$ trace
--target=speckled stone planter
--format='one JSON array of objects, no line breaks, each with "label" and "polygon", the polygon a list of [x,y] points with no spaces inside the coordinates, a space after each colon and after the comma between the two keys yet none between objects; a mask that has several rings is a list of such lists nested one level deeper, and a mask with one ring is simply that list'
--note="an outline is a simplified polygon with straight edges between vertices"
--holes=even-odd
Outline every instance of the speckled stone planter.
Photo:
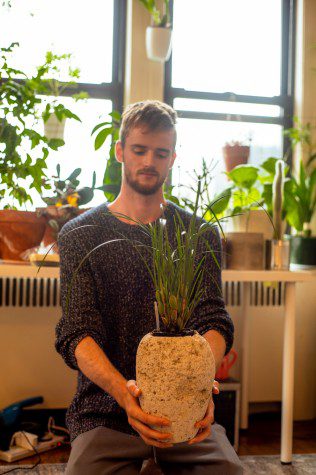
[{"label": "speckled stone planter", "polygon": [[141,388],[140,405],[144,412],[154,415],[167,417],[171,422],[171,427],[152,427],[162,432],[171,432],[173,436],[173,444],[187,441],[195,436],[198,430],[194,426],[195,422],[203,418],[210,400],[215,372],[215,364],[212,352],[206,339],[194,331],[188,332],[184,335],[171,336],[161,333],[153,332],[144,336],[140,343],[137,351],[136,370],[137,384]]}]

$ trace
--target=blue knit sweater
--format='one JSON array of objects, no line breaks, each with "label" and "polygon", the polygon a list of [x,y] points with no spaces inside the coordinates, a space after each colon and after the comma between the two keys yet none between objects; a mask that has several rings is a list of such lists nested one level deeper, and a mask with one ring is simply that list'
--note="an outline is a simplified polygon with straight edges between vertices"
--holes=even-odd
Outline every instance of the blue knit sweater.
[{"label": "blue knit sweater", "polygon": [[[59,235],[58,242],[61,264],[60,270],[62,305],[62,316],[56,328],[56,349],[61,354],[67,365],[78,372],[78,383],[76,393],[68,409],[66,419],[72,440],[81,433],[99,426],[103,426],[134,435],[138,435],[128,423],[126,413],[118,404],[114,398],[87,378],[78,368],[74,352],[77,345],[84,337],[91,336],[103,350],[116,369],[127,379],[135,379],[136,349],[143,336],[155,328],[155,318],[153,306],[155,294],[148,270],[131,242],[124,240],[112,242],[107,241],[121,239],[122,235],[134,241],[144,242],[148,239],[139,226],[122,222],[109,211],[105,203],[77,217],[66,224]],[[221,272],[209,253],[207,260],[208,272],[204,274],[204,295],[186,326],[203,334],[212,329],[222,334],[226,342],[226,354],[232,346],[234,329],[232,321],[226,310],[220,290],[221,286]],[[191,215],[170,202],[165,211],[166,224],[170,241],[174,243],[174,217],[177,211],[185,225],[189,223]],[[209,244],[220,260],[221,247],[218,230],[215,226],[208,234]],[[68,287],[78,266],[84,257],[96,246],[100,247],[91,253],[80,268],[74,281],[68,298]]]}]

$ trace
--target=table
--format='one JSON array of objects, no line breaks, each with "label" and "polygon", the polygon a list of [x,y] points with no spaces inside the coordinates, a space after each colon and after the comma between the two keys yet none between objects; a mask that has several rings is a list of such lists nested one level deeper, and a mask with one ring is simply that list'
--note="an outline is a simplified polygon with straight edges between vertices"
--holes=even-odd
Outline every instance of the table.
[{"label": "table", "polygon": [[295,285],[300,282],[306,282],[316,279],[316,272],[307,270],[270,271],[266,270],[252,271],[223,270],[223,282],[242,282],[242,306],[243,324],[242,347],[242,366],[241,383],[242,387],[241,396],[241,422],[240,427],[244,429],[248,428],[248,400],[249,378],[249,323],[250,301],[250,282],[281,282],[285,283],[285,316],[283,350],[282,379],[282,412],[281,435],[281,463],[288,464],[292,462],[293,422],[294,376],[295,334]]}]

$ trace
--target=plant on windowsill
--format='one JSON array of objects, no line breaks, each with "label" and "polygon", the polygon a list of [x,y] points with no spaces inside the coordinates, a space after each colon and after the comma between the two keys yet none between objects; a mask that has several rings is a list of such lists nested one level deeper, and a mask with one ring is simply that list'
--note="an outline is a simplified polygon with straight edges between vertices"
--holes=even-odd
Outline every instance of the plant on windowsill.
[{"label": "plant on windowsill", "polygon": [[32,199],[27,189],[33,188],[40,193],[48,186],[42,181],[45,177],[46,163],[50,150],[56,150],[64,143],[54,139],[50,140],[36,131],[36,126],[39,122],[39,115],[38,110],[42,103],[42,98],[38,94],[38,84],[41,79],[41,72],[37,72],[36,76],[28,77],[25,73],[10,66],[11,58],[18,43],[12,43],[9,47],[0,49],[0,174],[1,181],[0,190],[0,199],[3,209],[0,213],[0,258],[7,260],[22,260],[21,254],[26,250],[39,244],[44,233],[45,227],[45,220],[37,217],[35,212],[27,211],[19,211],[15,208],[32,204]]},{"label": "plant on windowsill", "polygon": [[148,58],[154,61],[163,62],[168,61],[171,53],[171,47],[172,31],[170,21],[170,4],[169,0],[163,0],[164,11],[162,14],[157,7],[155,0],[139,0],[146,9],[147,9],[151,16],[152,25],[147,27],[146,32],[146,50]]},{"label": "plant on windowsill", "polygon": [[291,139],[293,149],[300,143],[306,151],[306,163],[300,158],[298,173],[291,178],[289,198],[289,206],[287,207],[286,218],[289,225],[295,230],[296,234],[291,236],[291,263],[305,267],[316,266],[316,236],[312,234],[312,221],[315,216],[316,208],[316,169],[314,165],[316,158],[315,146],[312,141],[312,129],[311,124],[302,125],[296,118],[296,127],[286,130],[285,134]]},{"label": "plant on windowsill", "polygon": [[[37,68],[40,74],[41,80],[38,85],[39,92],[48,96],[53,96],[53,99],[47,99],[46,107],[42,115],[44,123],[45,136],[48,138],[57,138],[63,140],[66,118],[81,121],[79,117],[66,107],[57,99],[63,94],[66,89],[77,89],[77,83],[80,77],[80,70],[71,66],[71,54],[65,54],[59,55],[55,54],[51,51],[48,51],[45,56],[45,63]],[[76,93],[71,96],[74,101],[76,101],[88,98],[88,94],[82,91]]]}]

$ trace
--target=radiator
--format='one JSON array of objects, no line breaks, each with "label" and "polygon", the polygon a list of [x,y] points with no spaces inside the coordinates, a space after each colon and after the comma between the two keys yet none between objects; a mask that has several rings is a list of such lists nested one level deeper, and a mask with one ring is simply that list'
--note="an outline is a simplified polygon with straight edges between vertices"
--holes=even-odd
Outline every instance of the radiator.
[{"label": "radiator", "polygon": [[[4,278],[0,278],[0,306],[9,307],[56,307],[60,305],[60,286],[59,279],[55,278],[25,278],[8,277]],[[257,307],[282,306],[284,303],[284,283],[275,283],[269,284],[261,282],[252,282],[250,293],[250,305]],[[239,282],[224,282],[223,287],[223,295],[227,306],[238,307],[242,305],[242,284]]]}]

